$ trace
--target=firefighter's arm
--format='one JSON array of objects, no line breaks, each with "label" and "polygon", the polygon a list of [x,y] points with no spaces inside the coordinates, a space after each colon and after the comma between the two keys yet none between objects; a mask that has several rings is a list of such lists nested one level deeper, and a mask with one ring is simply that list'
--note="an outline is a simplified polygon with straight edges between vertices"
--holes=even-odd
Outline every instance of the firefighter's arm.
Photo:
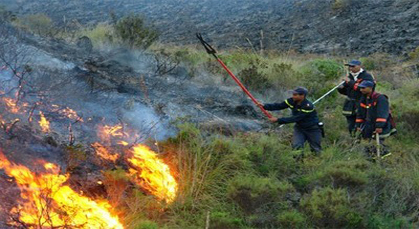
[{"label": "firefighter's arm", "polygon": [[277,122],[280,124],[284,124],[293,123],[303,120],[305,118],[310,115],[310,113],[314,112],[314,106],[310,105],[310,106],[300,110],[300,112],[296,115],[290,116],[292,117],[287,117],[279,118]]},{"label": "firefighter's arm", "polygon": [[376,128],[384,128],[387,122],[389,115],[389,103],[386,97],[382,95],[377,98],[377,117],[375,121],[376,123]]},{"label": "firefighter's arm", "polygon": [[277,110],[281,110],[289,108],[293,108],[292,104],[291,106],[291,101],[288,101],[291,99],[289,99],[285,100],[285,101],[281,103],[277,103],[267,104],[263,105],[263,107],[265,110],[272,111]]}]

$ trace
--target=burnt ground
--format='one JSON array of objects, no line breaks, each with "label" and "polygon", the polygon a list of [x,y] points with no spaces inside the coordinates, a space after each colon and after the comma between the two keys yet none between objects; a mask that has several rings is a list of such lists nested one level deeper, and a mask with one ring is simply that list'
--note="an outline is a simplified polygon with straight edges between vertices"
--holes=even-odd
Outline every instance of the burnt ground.
[{"label": "burnt ground", "polygon": [[[219,79],[204,71],[196,77],[192,78],[181,64],[169,74],[157,74],[153,53],[127,50],[120,48],[92,52],[88,53],[77,46],[54,40],[49,40],[26,34],[19,34],[13,30],[3,30],[10,34],[3,33],[0,37],[3,41],[7,41],[2,48],[6,56],[20,52],[26,66],[30,66],[31,72],[25,76],[24,95],[18,104],[24,112],[16,114],[3,104],[0,108],[1,119],[5,122],[0,130],[0,148],[9,160],[29,167],[36,170],[40,165],[37,161],[42,160],[58,164],[61,168],[61,173],[71,173],[69,184],[75,189],[94,196],[103,196],[107,190],[96,182],[102,179],[101,169],[113,169],[116,165],[127,166],[122,159],[114,164],[98,159],[90,144],[101,140],[97,133],[100,125],[112,125],[122,124],[131,137],[124,139],[132,143],[144,142],[149,139],[162,140],[176,133],[175,122],[184,121],[196,123],[210,130],[222,131],[226,134],[236,131],[259,130],[266,125],[262,116],[234,83],[227,85],[219,84]],[[0,171],[0,187],[3,192],[0,197],[4,202],[0,222],[7,222],[7,213],[14,202],[9,200],[17,200],[19,193],[10,177]],[[0,71],[2,83],[2,91],[10,91],[0,97],[14,97],[17,80],[9,68]],[[37,122],[39,118],[38,111],[42,111],[50,122],[51,129],[50,133],[43,133]],[[63,108],[69,107],[77,112],[82,121],[78,119],[68,119],[59,113],[56,107]],[[122,154],[128,149],[115,146],[115,141],[107,144],[116,153]],[[86,154],[81,158],[69,158],[73,152]],[[34,121],[29,122],[28,113],[34,107]],[[71,125],[71,135],[75,138],[73,143],[69,141]],[[11,123],[17,118],[21,120],[11,127]]]},{"label": "burnt ground", "polygon": [[[359,56],[379,52],[386,52],[396,54],[407,54],[419,45],[419,2],[415,0],[321,0],[316,1],[304,0],[266,0],[254,1],[250,0],[232,1],[208,0],[190,0],[186,1],[172,0],[127,0],[115,1],[107,0],[99,1],[91,0],[83,1],[79,0],[73,1],[44,0],[32,1],[26,0],[18,1],[0,0],[0,4],[4,4],[19,14],[45,13],[59,23],[66,21],[76,20],[85,25],[93,25],[99,22],[110,21],[110,12],[114,13],[118,18],[131,13],[140,13],[160,31],[162,42],[178,44],[196,44],[194,33],[201,32],[213,39],[213,43],[221,48],[228,47],[243,47],[259,49],[261,40],[264,48],[282,50],[294,49],[303,52],[345,54],[350,54]],[[334,2],[344,2],[341,5]]]}]

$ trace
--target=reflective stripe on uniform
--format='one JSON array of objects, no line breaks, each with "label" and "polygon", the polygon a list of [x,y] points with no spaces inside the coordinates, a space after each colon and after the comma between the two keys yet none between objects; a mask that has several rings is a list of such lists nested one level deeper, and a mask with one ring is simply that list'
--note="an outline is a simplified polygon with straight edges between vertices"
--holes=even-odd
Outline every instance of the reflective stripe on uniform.
[{"label": "reflective stripe on uniform", "polygon": [[365,121],[362,119],[356,119],[356,123],[361,123]]},{"label": "reflective stripe on uniform", "polygon": [[312,110],[298,109],[298,111],[303,111],[301,112],[309,113],[314,111],[314,109]]},{"label": "reflective stripe on uniform", "polygon": [[377,117],[376,122],[385,122],[388,120],[384,118],[378,118]]},{"label": "reflective stripe on uniform", "polygon": [[291,105],[288,101],[289,100],[285,100],[285,102],[290,108],[294,108],[295,107]]}]

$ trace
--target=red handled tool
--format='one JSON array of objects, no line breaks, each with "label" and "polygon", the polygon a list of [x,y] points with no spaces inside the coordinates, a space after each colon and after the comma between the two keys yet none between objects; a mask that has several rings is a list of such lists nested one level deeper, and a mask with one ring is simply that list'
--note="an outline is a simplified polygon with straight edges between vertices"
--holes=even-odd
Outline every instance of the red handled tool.
[{"label": "red handled tool", "polygon": [[217,53],[216,50],[203,39],[201,34],[199,33],[196,34],[196,35],[206,50],[208,54],[209,54],[213,55],[216,59],[228,73],[239,86],[240,86],[244,93],[246,93],[249,97],[260,109],[268,118],[272,118],[273,117],[268,111],[263,108],[263,106],[259,105],[259,103],[256,99],[246,88],[241,82],[231,71],[224,63],[216,54]]}]

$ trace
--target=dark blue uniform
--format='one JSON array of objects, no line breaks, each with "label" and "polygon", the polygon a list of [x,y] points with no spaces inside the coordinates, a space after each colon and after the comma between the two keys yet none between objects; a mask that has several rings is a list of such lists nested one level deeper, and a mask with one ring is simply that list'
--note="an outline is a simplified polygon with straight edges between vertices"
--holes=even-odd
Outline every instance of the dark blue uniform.
[{"label": "dark blue uniform", "polygon": [[322,135],[321,130],[318,125],[319,121],[317,113],[312,103],[306,99],[299,104],[295,103],[292,98],[290,98],[281,103],[268,104],[264,105],[264,109],[272,111],[275,110],[281,110],[289,108],[292,110],[292,116],[290,117],[279,118],[277,123],[281,124],[296,123],[294,127],[293,146],[294,149],[300,149],[304,147],[305,141],[308,141],[310,145],[312,151],[319,153],[321,150],[321,141]]},{"label": "dark blue uniform", "polygon": [[382,128],[383,132],[379,135],[384,138],[390,135],[392,128],[390,120],[390,112],[388,98],[384,95],[374,92],[368,99],[367,96],[363,96],[360,101],[357,113],[356,123],[357,127],[361,128],[362,132],[362,137],[368,139],[373,138],[373,133],[376,128]]},{"label": "dark blue uniform", "polygon": [[357,80],[355,80],[353,75],[351,74],[347,77],[351,80],[349,82],[344,84],[342,88],[338,88],[339,93],[348,96],[344,103],[342,112],[345,117],[346,115],[348,125],[348,129],[351,134],[355,131],[356,117],[356,111],[357,105],[362,97],[362,93],[360,92],[360,88],[357,86],[365,80],[370,81],[375,81],[372,75],[368,73],[365,70],[358,75]]}]

